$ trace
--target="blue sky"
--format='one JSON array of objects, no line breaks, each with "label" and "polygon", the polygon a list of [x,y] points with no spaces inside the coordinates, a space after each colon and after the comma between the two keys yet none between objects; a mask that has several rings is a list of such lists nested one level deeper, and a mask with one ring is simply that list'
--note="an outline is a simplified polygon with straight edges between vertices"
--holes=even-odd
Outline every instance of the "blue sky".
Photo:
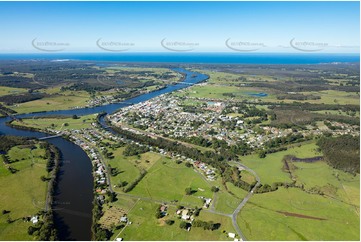
[{"label": "blue sky", "polygon": [[[106,51],[102,47],[111,50],[144,51],[167,51],[176,50],[199,51],[213,51],[222,52],[233,51],[229,46],[236,50],[248,52],[252,51],[271,52],[296,52],[300,49],[311,52],[359,52],[360,18],[359,2],[0,2],[0,27],[1,31],[0,46],[0,52],[42,52],[38,49],[55,50],[62,50],[72,52],[93,52]],[[225,43],[228,38],[228,48]]]}]

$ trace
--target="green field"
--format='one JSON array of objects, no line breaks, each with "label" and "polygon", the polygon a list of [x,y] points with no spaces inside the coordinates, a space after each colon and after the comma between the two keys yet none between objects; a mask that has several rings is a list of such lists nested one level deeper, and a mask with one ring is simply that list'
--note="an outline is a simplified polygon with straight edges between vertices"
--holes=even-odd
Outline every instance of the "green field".
[{"label": "green field", "polygon": [[296,177],[296,185],[303,185],[306,190],[310,190],[321,191],[326,195],[344,202],[355,205],[357,210],[359,210],[360,198],[359,187],[360,175],[354,176],[339,170],[334,169],[326,164],[324,161],[320,161],[313,163],[305,163],[301,162],[293,163],[296,165],[297,169],[293,172]]},{"label": "green field", "polygon": [[314,142],[310,144],[305,144],[300,147],[289,148],[288,150],[270,154],[267,154],[266,158],[259,158],[257,154],[241,157],[241,162],[247,166],[252,169],[257,173],[261,180],[262,184],[268,184],[270,185],[275,182],[291,182],[289,174],[282,171],[283,164],[281,161],[285,155],[293,155],[299,158],[313,157],[321,154],[316,151],[317,147]]},{"label": "green field", "polygon": [[[280,86],[284,81],[288,81],[290,79],[281,76],[276,78],[271,76],[263,75],[257,75],[235,74],[218,71],[200,70],[195,70],[210,76],[207,82],[207,85],[199,86],[195,86],[190,88],[177,95],[199,98],[230,99],[222,94],[226,93],[235,95],[234,99],[244,100],[245,99],[258,99],[264,101],[277,102],[292,103],[296,100],[284,99],[286,100],[278,100],[276,94],[281,94],[281,92],[277,90],[263,87],[257,87],[253,88],[246,85],[252,85],[252,82],[257,81],[257,82],[261,81],[271,83],[279,83]],[[312,100],[304,100],[299,102],[302,102],[332,104],[339,104],[343,105],[348,104],[360,105],[360,97],[358,93],[333,90],[322,90],[324,91],[310,92],[299,92],[299,94],[320,96],[322,99]],[[269,95],[266,97],[258,98],[250,96],[246,93],[258,93],[263,91]],[[239,85],[245,85],[242,87]]]},{"label": "green field", "polygon": [[[209,75],[210,78],[207,82],[214,84],[233,84],[248,83],[254,81],[266,81],[271,82],[278,81],[273,78],[274,77],[263,75],[257,75],[237,74],[229,73],[217,71],[213,71],[203,70],[196,69],[195,71],[196,71]],[[239,80],[239,78],[246,78],[247,80],[248,81]]]},{"label": "green field", "polygon": [[360,97],[358,94],[350,92],[339,91],[331,90],[326,90],[328,91],[310,92],[303,92],[303,94],[307,95],[311,94],[316,95],[321,97],[321,99],[317,100],[308,100],[308,102],[313,103],[337,104],[346,105],[344,104],[349,104],[360,105]]},{"label": "green field", "polygon": [[[92,128],[91,123],[96,122],[96,118],[97,114],[92,115],[81,116],[77,119],[69,118],[41,118],[27,119],[23,119],[22,122],[17,121],[13,121],[13,124],[18,125],[37,128],[42,129],[46,129],[48,128],[56,130],[78,130],[84,128]],[[63,124],[68,124],[68,126],[67,126]]]},{"label": "green field", "polygon": [[8,107],[14,110],[19,113],[27,113],[44,111],[61,110],[71,109],[77,107],[82,107],[86,105],[86,101],[90,100],[90,96],[87,92],[83,91],[72,92],[72,91],[61,92],[61,95],[55,95],[37,100],[27,102],[13,105]]},{"label": "green field", "polygon": [[[33,236],[28,235],[27,230],[32,223],[30,222],[23,222],[22,218],[28,216],[34,215],[45,207],[45,202],[47,183],[40,180],[40,176],[47,176],[46,167],[46,161],[41,157],[45,155],[45,149],[40,149],[37,144],[37,149],[32,150],[20,146],[12,148],[8,153],[11,160],[17,162],[11,163],[11,166],[19,171],[13,174],[6,168],[1,157],[0,158],[0,183],[2,184],[0,187],[0,206],[1,210],[6,210],[11,212],[7,214],[0,214],[0,240],[33,240]],[[13,222],[9,224],[7,221],[9,217]]]},{"label": "green field", "polygon": [[[112,151],[114,154],[114,158],[110,160],[106,159],[107,164],[111,165],[112,168],[117,168],[121,173],[116,176],[110,176],[112,184],[115,185],[119,184],[121,182],[125,181],[129,184],[135,180],[140,174],[140,170],[142,169],[146,170],[158,160],[162,157],[159,154],[148,152],[140,155],[140,159],[136,156],[132,156],[128,157],[123,155],[124,147],[122,147]],[[116,187],[113,189],[118,192],[122,192],[122,188]]]},{"label": "green field", "polygon": [[[348,114],[347,113],[341,110],[322,110],[320,111],[310,111],[313,113],[326,114],[330,114],[344,116],[352,116]],[[360,117],[360,112],[355,112],[354,115],[354,117]]]},{"label": "green field", "polygon": [[[174,94],[175,95],[183,97],[203,98],[218,99],[235,99],[239,100],[250,99],[260,99],[265,101],[269,101],[270,99],[275,98],[273,94],[268,93],[268,90],[264,90],[248,87],[225,86],[212,84],[208,84],[201,86],[197,85],[181,91]],[[252,93],[258,93],[260,92],[267,92],[269,95],[266,97],[255,97],[248,94]],[[226,96],[227,94],[231,94],[235,97]]]},{"label": "green field", "polygon": [[[213,221],[221,224],[220,229],[213,231],[206,231],[201,228],[192,228],[190,232],[180,229],[179,226],[181,220],[176,217],[176,208],[173,204],[168,207],[168,215],[161,219],[155,219],[155,212],[159,204],[152,201],[153,200],[168,202],[178,199],[178,203],[193,208],[197,206],[202,208],[203,202],[198,196],[213,198],[214,194],[210,191],[211,185],[219,185],[218,181],[209,183],[202,179],[200,175],[191,168],[186,167],[184,163],[178,164],[173,160],[152,152],[148,152],[140,155],[140,157],[125,157],[121,154],[124,148],[120,148],[114,151],[115,158],[108,161],[112,167],[116,167],[123,172],[116,176],[111,178],[113,184],[124,180],[131,181],[139,175],[139,169],[147,169],[148,173],[129,194],[145,198],[149,198],[152,200],[146,201],[127,197],[127,194],[118,193],[117,200],[111,206],[117,206],[127,211],[128,217],[132,224],[123,229],[114,230],[113,239],[117,237],[127,240],[227,240],[226,234],[222,231],[234,232],[230,217],[213,214],[207,211],[202,211],[198,219],[206,221]],[[228,194],[233,199],[233,203],[229,213],[231,213],[240,201],[240,199],[230,195],[222,188],[219,194]],[[242,197],[246,192],[228,183],[228,189]],[[196,192],[192,195],[185,195],[185,188],[190,187]],[[172,225],[166,225],[164,221],[167,219],[171,219],[176,222]],[[217,211],[222,209],[225,204],[215,205]],[[121,188],[115,188],[116,191],[121,192]]]},{"label": "green field", "polygon": [[226,183],[227,185],[228,191],[226,191],[224,187],[221,187],[220,191],[216,194],[215,195],[214,206],[216,211],[228,214],[232,214],[239,204],[248,193],[242,189],[234,186],[234,185],[228,182]]},{"label": "green field", "polygon": [[[322,97],[320,99],[312,100],[297,100],[297,102],[307,102],[313,104],[334,104],[347,105],[345,104],[359,105],[360,103],[360,96],[354,92],[348,92],[333,90],[322,90],[324,91],[310,92],[298,92],[299,94],[310,95],[318,96]],[[293,103],[296,100],[287,99],[283,100],[279,100],[274,96],[269,96],[266,101],[275,102]]]},{"label": "green field", "polygon": [[[359,175],[355,176],[332,168],[323,161],[318,161],[313,163],[293,162],[296,168],[292,173],[296,180],[296,185],[302,187],[305,191],[299,188],[291,188],[287,189],[279,187],[277,191],[260,194],[255,194],[242,210],[238,218],[238,222],[248,240],[359,240],[359,231],[360,192]],[[266,158],[261,159],[254,155],[243,157],[242,162],[251,168],[260,176],[262,184],[270,184],[277,181],[290,182],[289,174],[282,171],[282,158],[286,155],[293,155],[300,158],[307,158],[322,155],[316,151],[317,147],[314,142],[272,154],[268,154]],[[303,215],[324,219],[320,220],[302,217]],[[295,213],[287,216],[279,212]],[[321,192],[325,195],[316,194]]]},{"label": "green field", "polygon": [[14,88],[10,87],[0,86],[0,96],[3,96],[12,94],[21,93],[26,91],[26,89],[20,88]]},{"label": "green field", "polygon": [[[179,228],[180,220],[175,216],[176,208],[169,206],[168,209],[168,215],[161,219],[156,219],[154,214],[159,204],[143,201],[138,201],[129,213],[128,216],[132,224],[127,226],[120,235],[116,230],[113,237],[117,236],[126,240],[146,240],[150,241],[175,240],[207,241],[220,240],[222,241],[227,240],[226,234],[223,233],[223,230],[230,232],[234,232],[230,218],[218,215],[211,214],[205,211],[202,211],[197,219],[205,221],[213,221],[222,224],[218,230],[211,231],[207,230],[203,230],[203,228],[192,228],[188,233],[186,230]],[[176,222],[172,225],[168,225],[163,221],[167,219],[171,219]]]},{"label": "green field", "polygon": [[[353,207],[337,200],[325,198],[319,195],[314,195],[306,193],[296,188],[281,188],[274,192],[262,194],[255,194],[242,210],[238,217],[238,222],[247,239],[252,240],[340,240],[344,241],[351,240],[360,240],[360,230],[359,215]],[[278,212],[287,212],[299,215],[304,215],[324,219],[320,220],[294,216],[287,216]]]},{"label": "green field", "polygon": [[[150,197],[150,198],[168,201],[177,200],[181,203],[201,206],[204,203],[197,196],[202,196],[212,198],[213,194],[210,190],[210,186],[207,182],[203,180],[199,174],[192,170],[192,168],[188,168],[183,164],[176,164],[174,160],[167,159],[163,159],[156,161],[154,165],[149,169],[146,175],[130,193],[136,195]],[[185,195],[185,189],[190,186],[195,191],[193,195]]]}]

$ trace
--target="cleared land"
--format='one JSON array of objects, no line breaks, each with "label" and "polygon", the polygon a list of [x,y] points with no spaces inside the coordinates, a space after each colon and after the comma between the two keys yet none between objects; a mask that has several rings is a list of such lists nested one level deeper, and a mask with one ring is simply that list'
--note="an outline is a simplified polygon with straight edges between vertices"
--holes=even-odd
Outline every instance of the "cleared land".
[{"label": "cleared land", "polygon": [[[281,188],[277,191],[263,194],[255,194],[242,210],[238,217],[238,222],[243,231],[248,239],[253,240],[354,240],[359,240],[360,227],[359,216],[351,206],[337,200],[326,198],[319,195],[309,194],[297,188]],[[324,220],[312,219],[304,216],[321,218]],[[286,215],[279,212],[295,213]]]},{"label": "cleared land", "polygon": [[[163,159],[156,162],[148,171],[146,175],[130,193],[135,195],[144,196],[156,199],[167,201],[177,200],[181,203],[201,206],[203,203],[199,196],[212,198],[213,194],[210,190],[210,186],[201,178],[199,174],[193,171],[192,168],[188,168],[183,164],[175,164],[174,160],[167,159]],[[195,192],[191,195],[185,195],[185,188],[190,187]]]},{"label": "cleared land", "polygon": [[32,127],[41,129],[45,129],[49,128],[55,130],[72,130],[77,129],[88,128],[92,127],[91,124],[96,121],[96,114],[94,115],[89,115],[81,116],[76,119],[71,118],[73,117],[67,118],[36,118],[22,119],[22,122],[17,121],[13,121],[13,124],[18,125],[29,127]]},{"label": "cleared land", "polygon": [[[262,194],[255,194],[242,210],[238,218],[239,225],[248,239],[253,240],[359,240],[359,196],[360,192],[359,175],[355,176],[329,167],[323,160],[311,163],[299,162],[292,162],[297,167],[291,172],[298,186],[303,187],[304,191],[300,188],[290,188],[286,189],[281,187],[276,191]],[[299,158],[308,158],[323,155],[316,151],[317,146],[313,143],[269,155],[263,159],[253,156],[244,157],[243,162],[257,173],[261,178],[262,183],[270,184],[277,181],[290,182],[289,174],[282,171],[282,160],[285,155],[293,155]]]},{"label": "cleared land", "polygon": [[[106,161],[112,168],[116,168],[120,173],[115,176],[110,176],[113,185],[117,185],[122,182],[126,182],[130,185],[140,174],[140,170],[146,170],[162,157],[156,153],[148,152],[140,155],[140,157],[136,156],[123,156],[124,146],[113,151],[114,157],[112,160],[107,159]],[[122,188],[118,187],[115,187],[114,190],[118,192],[122,192]]]},{"label": "cleared land", "polygon": [[0,96],[2,96],[12,94],[21,93],[26,91],[26,89],[22,88],[14,88],[10,87],[0,86]]},{"label": "cleared land", "polygon": [[[18,146],[12,148],[8,153],[12,161],[19,160],[11,164],[12,167],[18,170],[15,174],[12,174],[5,166],[1,157],[0,158],[0,183],[2,184],[0,187],[0,206],[1,210],[6,210],[11,212],[7,214],[0,214],[0,240],[33,240],[33,236],[28,235],[27,231],[29,226],[33,224],[30,222],[23,222],[22,218],[25,217],[34,215],[45,207],[45,202],[47,183],[40,180],[40,176],[47,176],[46,167],[46,161],[42,158],[45,154],[45,150],[38,147],[34,150]],[[10,223],[7,222],[8,218],[14,222]]]},{"label": "cleared land", "polygon": [[44,111],[62,110],[73,109],[71,108],[81,107],[85,106],[90,97],[89,93],[82,91],[78,91],[74,92],[70,91],[66,91],[59,94],[54,95],[37,100],[27,102],[13,105],[8,107],[19,113],[28,113]]},{"label": "cleared land", "polygon": [[268,92],[268,90],[262,90],[258,88],[242,87],[229,86],[225,86],[213,84],[208,84],[204,85],[197,85],[176,93],[174,95],[185,97],[199,98],[222,99],[226,100],[229,99],[242,101],[240,100],[249,100],[262,99],[263,101],[267,101],[272,100],[273,95],[269,93],[269,95],[264,97],[257,97],[250,95],[254,93],[264,92]]},{"label": "cleared land", "polygon": [[314,157],[321,154],[316,151],[317,147],[314,142],[310,144],[306,144],[299,147],[289,148],[288,150],[270,154],[267,154],[266,158],[259,158],[257,154],[241,157],[241,162],[256,172],[259,176],[261,178],[262,184],[268,184],[270,185],[275,182],[292,182],[288,174],[282,171],[283,164],[282,160],[285,155],[293,155],[300,158]]},{"label": "cleared land", "polygon": [[[213,221],[221,224],[220,229],[212,231],[201,228],[192,228],[188,233],[186,230],[179,228],[181,220],[176,217],[176,207],[168,207],[168,215],[160,219],[156,219],[155,212],[159,204],[142,201],[138,201],[128,215],[129,219],[132,223],[123,230],[121,234],[115,232],[115,235],[119,234],[119,238],[123,238],[125,240],[192,240],[196,241],[203,240],[211,241],[214,240],[227,240],[226,234],[222,231],[232,232],[233,229],[230,218],[212,214],[205,211],[201,212],[199,217],[196,217],[196,219],[207,221]],[[166,219],[174,220],[175,224],[171,225],[164,224]]]}]

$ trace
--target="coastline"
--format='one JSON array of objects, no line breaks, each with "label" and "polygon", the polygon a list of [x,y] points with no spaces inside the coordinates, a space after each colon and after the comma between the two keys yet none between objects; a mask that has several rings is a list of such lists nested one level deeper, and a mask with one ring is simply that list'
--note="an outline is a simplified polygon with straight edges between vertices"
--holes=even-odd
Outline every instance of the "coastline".
[{"label": "coastline", "polygon": [[147,52],[143,53],[137,52],[130,52],[119,54],[115,53],[103,52],[90,53],[82,52],[65,52],[56,54],[44,53],[6,53],[0,54],[0,60],[12,60],[14,61],[23,59],[42,60],[85,61],[130,64],[163,64],[167,65],[178,64],[218,64],[220,65],[231,64],[303,64],[358,63],[360,62],[360,57],[358,53],[305,53],[295,52],[275,53],[271,52],[259,53],[231,52],[193,52],[189,53],[159,52]]}]

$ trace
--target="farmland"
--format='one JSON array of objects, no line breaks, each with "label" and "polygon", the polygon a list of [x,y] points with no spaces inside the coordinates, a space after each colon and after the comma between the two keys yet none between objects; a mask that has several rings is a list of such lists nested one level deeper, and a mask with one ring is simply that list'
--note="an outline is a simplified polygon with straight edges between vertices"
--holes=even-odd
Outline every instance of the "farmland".
[{"label": "farmland", "polygon": [[92,123],[96,121],[96,115],[86,115],[76,118],[69,117],[43,118],[36,118],[22,119],[22,121],[21,122],[16,120],[16,121],[11,122],[15,125],[19,125],[23,126],[36,128],[44,130],[46,129],[61,130],[70,130],[86,128],[90,128]]},{"label": "farmland", "polygon": [[18,93],[25,92],[26,90],[27,89],[18,88],[14,88],[2,86],[0,88],[0,96],[9,95],[9,94]]},{"label": "farmland", "polygon": [[[238,217],[238,221],[248,238],[252,240],[359,240],[359,215],[352,206],[343,203],[337,200],[331,199],[317,195],[309,194],[295,188],[286,189],[282,188],[274,192],[263,194],[256,194],[244,208]],[[306,215],[321,219],[310,219],[293,216],[286,216],[279,212],[288,212],[301,215]],[[339,231],[345,231],[340,234]]]},{"label": "farmland", "polygon": [[68,91],[60,94],[54,94],[48,97],[43,98],[39,100],[30,101],[25,103],[15,104],[8,107],[19,113],[28,113],[44,111],[64,110],[68,109],[72,109],[78,107],[84,107],[87,102],[90,98],[89,94],[85,92],[72,92]]},{"label": "farmland", "polygon": [[285,151],[281,151],[276,153],[267,155],[267,157],[263,159],[258,157],[257,155],[252,155],[241,157],[241,162],[255,171],[260,177],[263,183],[271,184],[275,182],[290,182],[291,180],[288,174],[282,171],[282,167],[283,165],[282,160],[285,155],[294,155],[300,158],[311,157],[321,155],[316,151],[317,147],[314,143],[307,144],[297,147],[291,148]]},{"label": "farmland", "polygon": [[[83,149],[88,155],[93,166],[94,190],[92,239],[103,240],[121,238],[125,240],[230,240],[228,233],[237,233],[236,238],[251,240],[359,240],[360,202],[359,165],[354,163],[360,149],[345,147],[358,142],[359,132],[359,94],[355,80],[355,66],[312,65],[280,66],[208,66],[190,68],[211,75],[208,81],[122,108],[104,119],[113,131],[103,127],[96,120],[97,114],[81,116],[63,116],[26,118],[12,121],[14,125],[36,128],[49,133],[61,133]],[[2,105],[19,113],[92,107],[117,102],[179,81],[182,76],[171,69],[114,65],[104,67],[74,63],[74,67],[63,64],[53,67],[63,69],[48,79],[41,79],[45,75],[41,69],[34,75],[24,70],[21,75],[24,82],[21,88],[13,87],[11,79],[4,81],[0,96],[8,96]],[[10,213],[0,216],[0,238],[10,238],[16,229],[25,230],[14,237],[21,239],[32,239],[26,232],[28,224],[16,219],[35,214],[39,209],[29,206],[20,214],[22,202],[29,203],[36,198],[39,204],[44,204],[46,185],[39,178],[46,175],[45,162],[42,158],[44,152],[38,145],[36,149],[13,147],[7,152],[18,172],[11,174],[2,166],[0,181],[5,185],[0,190],[4,194],[18,189],[24,197],[16,202],[14,197],[7,199]],[[31,193],[19,184],[31,180]],[[42,98],[23,101],[34,96]],[[9,216],[16,221],[8,224]],[[73,72],[73,79],[66,77]]]},{"label": "farmland", "polygon": [[[3,214],[0,215],[0,240],[33,240],[33,236],[28,234],[28,228],[32,223],[23,221],[23,217],[33,216],[44,209],[47,187],[47,182],[41,181],[40,176],[47,176],[46,167],[46,161],[43,157],[46,151],[37,144],[35,149],[28,148],[21,146],[16,146],[10,149],[8,153],[9,159],[16,162],[11,163],[11,167],[17,170],[17,171],[14,175],[6,168],[2,157],[0,157],[0,181],[2,185],[0,188],[1,195],[0,200],[0,204],[1,210],[9,211],[9,213]],[[17,195],[13,195],[15,191]]]},{"label": "farmland", "polygon": [[[131,194],[135,194],[150,197],[156,199],[168,201],[177,200],[181,203],[188,203],[195,204],[199,206],[203,204],[201,200],[197,196],[212,197],[209,185],[195,172],[181,164],[177,165],[172,161],[162,160],[154,164],[147,174],[131,193]],[[193,195],[186,195],[184,191],[187,187],[191,187],[195,191]]]},{"label": "farmland", "polygon": [[[345,238],[352,240],[359,240],[359,174],[355,175],[333,168],[323,159],[313,162],[291,161],[289,157],[300,159],[324,156],[317,143],[327,130],[337,137],[354,128],[352,135],[358,135],[357,122],[354,118],[358,116],[359,94],[353,86],[346,86],[349,80],[346,76],[336,82],[319,80],[318,84],[307,82],[303,75],[315,77],[321,73],[317,71],[292,72],[296,77],[290,78],[284,75],[277,76],[273,73],[268,76],[267,70],[260,74],[253,74],[254,70],[246,68],[245,73],[237,73],[229,68],[227,72],[203,70],[211,77],[207,83],[202,83],[149,102],[145,105],[137,105],[124,111],[115,116],[119,123],[125,123],[129,128],[134,123],[143,129],[177,139],[174,130],[182,130],[183,134],[190,130],[189,136],[207,137],[208,143],[195,139],[184,140],[219,152],[223,150],[215,145],[215,137],[227,142],[229,148],[233,143],[229,139],[234,129],[254,146],[252,152],[238,156],[240,162],[255,172],[260,178],[262,187],[255,192],[238,216],[238,223],[246,238],[250,240],[301,240],[344,239],[335,232],[326,234],[328,229],[340,225],[340,229],[348,234]],[[194,187],[192,179],[179,168],[183,166],[170,161],[174,172],[163,167],[170,162],[159,158],[159,161],[153,164],[144,177],[130,193],[136,197],[144,196],[159,201],[168,201],[174,199],[182,203],[191,201],[192,196],[182,196],[183,187],[179,191],[178,176],[186,177],[187,186]],[[248,193],[230,182],[225,182],[222,177],[207,184],[220,187],[220,192],[213,194],[213,208],[216,212],[231,214]],[[284,143],[288,131],[293,135],[297,133],[306,139],[279,145],[268,145],[278,139]],[[247,171],[241,171],[241,179],[249,184],[255,184],[255,176]],[[167,115],[159,115],[165,119],[159,122],[158,117],[152,110],[160,110],[170,103],[175,106],[167,107]],[[129,232],[136,226],[128,225],[119,237],[127,238]],[[235,124],[243,121],[247,124],[238,129],[236,125],[227,126],[233,120]],[[181,238],[181,234],[160,232],[170,238],[174,239],[174,234]],[[147,228],[152,223],[148,220],[140,222]],[[199,122],[184,125],[188,119],[193,119]],[[153,223],[162,228],[162,223],[154,219]],[[176,114],[181,108],[186,118]],[[266,120],[260,118],[263,112],[268,114]],[[320,226],[325,226],[322,233],[317,232]],[[217,114],[209,118],[209,110]],[[151,122],[146,119],[151,113]],[[347,218],[346,225],[340,222]],[[246,112],[254,110],[254,115]],[[167,176],[175,178],[170,181]],[[204,189],[200,184],[195,186]],[[261,188],[269,186],[269,190]],[[139,201],[134,207],[143,202]],[[178,117],[175,121],[171,117]],[[166,124],[162,130],[162,123]],[[261,155],[264,150],[266,155]],[[232,165],[238,164],[231,161]],[[198,190],[195,194],[201,194]],[[332,124],[327,123],[329,119]],[[221,120],[221,124],[216,123]]]},{"label": "farmland", "polygon": [[175,83],[181,80],[182,75],[166,68],[162,68],[131,66],[118,66],[100,67],[95,64],[76,62],[71,64],[67,63],[31,62],[20,62],[14,61],[14,63],[0,63],[0,70],[6,69],[6,75],[0,74],[0,103],[13,110],[18,113],[28,113],[79,108],[97,106],[119,101],[123,99],[135,96],[145,92],[161,88],[168,84]]},{"label": "farmland", "polygon": [[[254,240],[272,240],[276,239],[283,240],[319,240],[323,239],[330,240],[359,240],[359,175],[355,176],[329,167],[324,161],[318,161],[313,163],[297,162],[292,163],[297,167],[292,173],[296,180],[296,186],[301,188],[280,188],[276,191],[262,194],[256,194],[244,208],[238,218],[238,221],[245,231],[247,238]],[[265,159],[261,160],[254,157],[244,157],[243,163],[251,167],[261,178],[262,183],[266,183],[270,184],[277,181],[287,182],[291,181],[282,170],[282,158],[286,155],[291,154],[300,158],[314,157],[321,154],[315,151],[316,146],[312,143],[273,154],[268,155]],[[285,212],[310,216],[323,219],[324,220],[310,219],[292,216],[286,216],[279,212]],[[338,230],[348,231],[341,235],[331,228],[337,226]],[[323,226],[322,232],[317,228]],[[320,191],[323,195],[319,195]]]},{"label": "farmland", "polygon": [[[233,231],[232,225],[230,219],[220,216],[211,214],[204,211],[199,215],[198,219],[202,220],[219,222],[221,226],[218,230],[212,231],[203,230],[203,228],[192,228],[188,233],[186,230],[179,228],[180,220],[175,216],[176,208],[174,207],[169,207],[168,215],[161,219],[155,219],[154,212],[158,206],[157,204],[141,201],[137,201],[129,214],[129,218],[132,224],[127,226],[118,237],[128,240],[181,240],[227,240],[226,234],[222,232],[223,230],[228,231]],[[169,225],[165,224],[165,219],[173,219],[175,224]],[[143,233],[138,233],[140,229]]]}]

